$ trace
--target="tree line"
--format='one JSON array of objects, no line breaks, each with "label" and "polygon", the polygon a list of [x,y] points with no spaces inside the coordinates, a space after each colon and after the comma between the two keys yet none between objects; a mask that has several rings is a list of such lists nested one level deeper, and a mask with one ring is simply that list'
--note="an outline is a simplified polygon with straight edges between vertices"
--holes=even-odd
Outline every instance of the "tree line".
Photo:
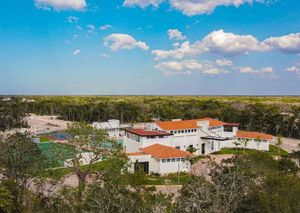
[{"label": "tree line", "polygon": [[109,119],[118,119],[125,123],[148,122],[154,119],[168,120],[176,118],[187,119],[192,119],[204,117],[210,117],[229,122],[233,122],[240,123],[240,128],[244,130],[264,132],[275,135],[281,135],[287,137],[300,138],[300,106],[296,104],[295,105],[282,102],[275,104],[270,104],[263,102],[250,102],[246,100],[239,101],[224,98],[222,100],[211,98],[202,99],[198,97],[151,97],[146,96],[130,97],[120,97],[111,96],[107,97],[46,97],[38,98],[36,102],[25,103],[26,112],[42,115],[58,115],[63,119],[71,121],[83,121],[88,122],[101,121],[105,121]]},{"label": "tree line", "polygon": [[0,100],[0,132],[3,131],[9,130],[14,128],[18,128],[27,127],[27,125],[26,120],[24,120],[26,113],[25,103],[22,102],[18,99],[14,99],[11,101],[4,101]]},{"label": "tree line", "polygon": [[0,131],[4,131],[13,128],[18,128],[26,126],[24,119],[27,113],[34,113],[40,115],[57,115],[62,119],[70,121],[82,121],[90,123],[96,121],[106,121],[109,119],[118,119],[123,123],[149,122],[155,119],[168,120],[176,118],[187,119],[192,119],[206,117],[216,118],[223,121],[240,123],[240,129],[250,131],[256,131],[263,132],[275,135],[281,135],[287,137],[300,138],[300,108],[299,104],[287,104],[283,102],[269,104],[261,101],[254,102],[243,99],[237,99],[225,98],[221,99],[192,97],[150,97],[152,96],[124,97],[111,96],[103,97],[64,97],[58,96],[46,97],[36,97],[34,101],[22,101],[20,97],[16,97],[11,101],[5,102],[0,100]]}]

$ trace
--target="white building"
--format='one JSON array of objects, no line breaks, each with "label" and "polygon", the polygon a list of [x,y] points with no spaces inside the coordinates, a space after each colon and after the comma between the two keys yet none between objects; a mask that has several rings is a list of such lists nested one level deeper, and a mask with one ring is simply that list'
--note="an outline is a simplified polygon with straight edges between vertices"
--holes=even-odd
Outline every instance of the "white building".
[{"label": "white building", "polygon": [[131,172],[135,172],[138,171],[142,171],[147,174],[153,173],[164,174],[180,172],[186,172],[190,171],[190,166],[191,168],[190,162],[186,159],[192,155],[187,152],[171,147],[159,144],[154,144],[144,148],[140,148],[138,152],[128,153],[129,158],[132,164]]},{"label": "white building", "polygon": [[5,97],[1,100],[6,102],[8,101],[10,101],[13,100],[9,97]]},{"label": "white building", "polygon": [[254,149],[268,151],[269,149],[269,143],[272,139],[271,135],[260,133],[239,131],[238,128],[239,124],[235,123],[228,123],[210,118],[202,118],[204,119],[184,120],[176,120],[164,122],[162,121],[158,121],[152,124],[149,130],[127,130],[124,139],[124,143],[126,152],[136,152],[140,149],[157,143],[185,151],[190,147],[196,148],[195,154],[208,154],[219,151],[223,148],[242,147],[249,149]]},{"label": "white building", "polygon": [[93,127],[97,129],[101,129],[107,131],[109,135],[109,137],[114,138],[119,138],[120,136],[120,130],[121,126],[120,125],[120,121],[115,119],[111,119],[113,120],[109,120],[106,122],[94,122],[92,125]]}]

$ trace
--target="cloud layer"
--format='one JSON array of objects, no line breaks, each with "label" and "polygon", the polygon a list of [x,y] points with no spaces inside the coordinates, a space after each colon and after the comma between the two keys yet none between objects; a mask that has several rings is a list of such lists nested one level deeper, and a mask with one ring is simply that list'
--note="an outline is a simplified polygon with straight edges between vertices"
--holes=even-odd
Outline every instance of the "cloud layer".
[{"label": "cloud layer", "polygon": [[152,52],[157,60],[165,59],[166,58],[181,59],[187,57],[193,57],[205,53],[214,53],[227,56],[232,55],[248,54],[251,52],[257,52],[278,51],[284,53],[292,54],[296,54],[300,53],[300,33],[286,35],[279,37],[271,37],[264,40],[260,42],[258,39],[251,35],[239,35],[229,32],[225,32],[221,28],[221,30],[214,31],[209,34],[202,39],[195,42],[191,44],[188,40],[170,50],[153,50]]},{"label": "cloud layer", "polygon": [[163,72],[164,75],[170,75],[187,74],[198,73],[202,74],[206,76],[213,76],[218,75],[223,73],[224,74],[228,73],[229,72],[225,70],[217,65],[217,64],[210,61],[206,61],[200,62],[196,60],[192,59],[189,60],[161,62],[156,65],[155,64],[155,68]]}]

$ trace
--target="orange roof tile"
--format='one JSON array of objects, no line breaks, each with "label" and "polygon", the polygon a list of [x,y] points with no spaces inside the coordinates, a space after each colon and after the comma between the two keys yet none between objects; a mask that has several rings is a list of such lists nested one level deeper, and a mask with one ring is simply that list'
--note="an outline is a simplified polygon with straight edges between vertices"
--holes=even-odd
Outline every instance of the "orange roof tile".
[{"label": "orange roof tile", "polygon": [[183,158],[193,155],[188,152],[184,151],[171,147],[163,145],[157,144],[156,144],[140,149],[142,153],[146,154],[151,155],[157,158]]},{"label": "orange roof tile", "polygon": [[267,134],[256,132],[239,131],[238,131],[237,132],[236,137],[239,138],[257,139],[272,140],[273,138],[273,136],[269,134]]},{"label": "orange roof tile", "polygon": [[129,129],[125,131],[128,132],[141,136],[168,136],[173,134],[167,133],[169,132],[159,131],[152,131],[140,129]]},{"label": "orange roof tile", "polygon": [[128,156],[136,156],[145,155],[145,153],[141,152],[134,152],[132,153],[127,153]]},{"label": "orange roof tile", "polygon": [[215,119],[209,118],[203,118],[201,119],[186,120],[180,121],[166,121],[168,122],[161,121],[157,121],[156,123],[161,129],[166,130],[170,130],[187,129],[191,129],[198,128],[197,123],[199,121],[209,121],[209,125],[210,127],[217,126],[221,126],[227,123]]}]

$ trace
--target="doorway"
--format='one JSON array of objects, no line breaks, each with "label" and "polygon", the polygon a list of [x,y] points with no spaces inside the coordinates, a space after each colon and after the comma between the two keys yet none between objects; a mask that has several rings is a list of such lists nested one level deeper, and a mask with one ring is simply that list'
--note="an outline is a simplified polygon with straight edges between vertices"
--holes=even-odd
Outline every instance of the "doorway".
[{"label": "doorway", "polygon": [[149,174],[149,162],[136,162],[134,166],[134,172],[142,172],[146,174]]},{"label": "doorway", "polygon": [[201,146],[201,154],[205,155],[205,144],[204,142]]}]

